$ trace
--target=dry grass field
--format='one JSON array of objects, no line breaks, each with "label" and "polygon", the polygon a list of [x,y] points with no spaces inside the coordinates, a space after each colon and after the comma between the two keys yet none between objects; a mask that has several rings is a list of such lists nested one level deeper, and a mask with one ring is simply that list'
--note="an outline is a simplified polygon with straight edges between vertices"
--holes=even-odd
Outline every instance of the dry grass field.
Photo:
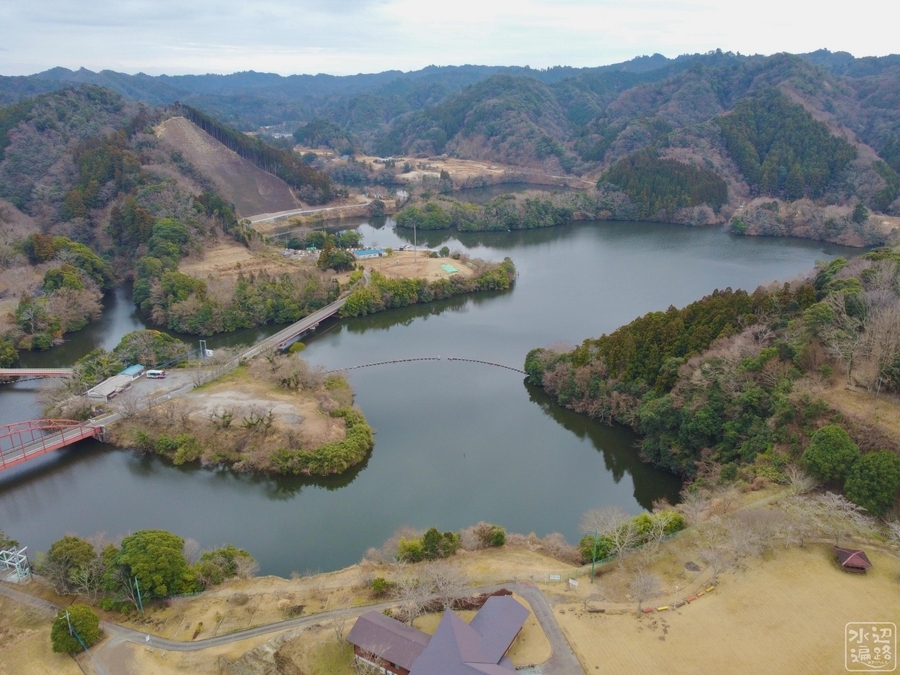
[{"label": "dry grass field", "polygon": [[[564,603],[556,606],[557,618],[585,668],[589,673],[661,673],[720,674],[767,673],[818,674],[844,672],[844,625],[854,621],[900,621],[900,559],[867,548],[875,568],[865,575],[847,574],[839,570],[828,545],[808,545],[803,548],[779,549],[757,560],[750,561],[745,570],[721,575],[716,591],[674,611],[656,612],[636,618],[634,602],[621,614],[587,614],[580,603]],[[676,594],[669,583],[666,595],[646,605],[667,604]]]},{"label": "dry grass field", "polygon": [[[446,171],[457,185],[466,184],[475,179],[484,179],[488,184],[501,183],[510,176],[527,177],[529,181],[557,184],[567,183],[574,187],[582,186],[587,187],[593,186],[593,182],[572,176],[552,176],[539,170],[484,161],[445,157],[436,157],[425,159],[406,157],[394,157],[398,167],[408,162],[413,170],[406,173],[397,174],[399,179],[409,183],[421,181],[423,177],[439,178],[441,171]],[[374,163],[375,157],[357,155],[356,161],[370,163],[376,168],[380,165]],[[307,152],[307,149],[295,148],[297,152]]]},{"label": "dry grass field", "polygon": [[848,417],[864,420],[881,428],[883,432],[900,440],[900,404],[896,399],[886,396],[875,397],[865,392],[846,388],[843,382],[839,379],[837,383],[818,392],[821,397],[832,407]]},{"label": "dry grass field", "polygon": [[50,629],[53,620],[52,616],[0,597],[0,675],[45,675],[49,673],[61,675],[79,675],[82,671],[70,656],[53,653],[50,648]]},{"label": "dry grass field", "polygon": [[[451,265],[458,270],[455,274],[467,277],[474,275],[473,270],[460,261],[449,258],[429,258],[427,252],[399,251],[395,251],[388,257],[364,259],[357,262],[366,268],[380,273],[389,278],[424,278],[430,281],[442,278],[448,278],[452,275],[441,267],[442,264]],[[349,280],[350,273],[345,273],[338,276],[339,281],[343,284]]]},{"label": "dry grass field", "polygon": [[279,274],[295,271],[301,267],[315,264],[315,258],[298,261],[285,258],[273,249],[251,250],[238,242],[228,239],[223,239],[204,251],[203,257],[190,256],[179,263],[179,271],[201,280],[214,279],[236,279],[239,274],[258,274],[264,271],[270,274]]}]

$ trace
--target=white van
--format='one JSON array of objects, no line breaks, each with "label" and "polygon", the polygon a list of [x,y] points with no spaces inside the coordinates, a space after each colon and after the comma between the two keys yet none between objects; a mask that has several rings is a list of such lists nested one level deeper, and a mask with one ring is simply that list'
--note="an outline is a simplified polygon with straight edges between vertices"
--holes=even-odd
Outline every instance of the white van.
[{"label": "white van", "polygon": [[166,376],[166,370],[146,370],[146,377],[149,379],[164,379]]}]

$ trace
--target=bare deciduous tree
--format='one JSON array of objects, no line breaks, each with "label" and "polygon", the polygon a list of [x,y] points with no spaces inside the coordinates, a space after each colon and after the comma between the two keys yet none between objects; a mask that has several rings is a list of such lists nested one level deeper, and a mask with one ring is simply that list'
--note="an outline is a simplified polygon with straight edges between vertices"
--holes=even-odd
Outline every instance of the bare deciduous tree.
[{"label": "bare deciduous tree", "polygon": [[739,493],[735,488],[726,485],[719,488],[714,491],[711,496],[712,502],[711,506],[720,510],[722,515],[726,515],[739,499]]},{"label": "bare deciduous tree", "polygon": [[834,537],[836,546],[840,546],[840,537],[855,533],[870,531],[874,528],[874,520],[864,514],[865,509],[855,504],[842,495],[827,492],[823,495],[818,495],[815,499],[815,512],[819,524]]},{"label": "bare deciduous tree", "polygon": [[421,582],[418,578],[410,575],[405,575],[396,581],[393,591],[393,596],[401,606],[401,609],[405,615],[406,621],[411,626],[416,617],[420,614],[428,596],[428,591],[426,585]]},{"label": "bare deciduous tree", "polygon": [[84,565],[76,568],[71,571],[68,578],[70,586],[74,592],[88,598],[92,601],[96,601],[104,589],[104,574],[106,570],[105,564],[102,558],[98,557]]},{"label": "bare deciduous tree", "polygon": [[642,569],[639,569],[636,573],[629,586],[631,594],[637,601],[637,615],[640,616],[643,602],[661,594],[663,589],[662,584],[658,578]]},{"label": "bare deciduous tree", "polygon": [[599,582],[595,582],[592,586],[584,586],[585,590],[583,591],[576,590],[576,594],[583,607],[584,611],[589,611],[592,602],[599,602],[604,600],[606,596],[603,586]]},{"label": "bare deciduous tree", "polygon": [[781,507],[785,517],[781,524],[780,534],[785,540],[788,545],[793,544],[803,547],[807,538],[812,536],[819,528],[818,515],[815,502],[801,494],[798,494],[781,501]]},{"label": "bare deciduous tree", "polygon": [[183,554],[188,564],[193,565],[199,560],[201,553],[201,548],[199,543],[193,538],[186,538],[183,543]]},{"label": "bare deciduous tree", "polygon": [[609,538],[613,550],[617,556],[618,565],[622,566],[622,555],[636,544],[638,537],[638,533],[631,517],[618,506],[608,506],[598,509],[589,510],[583,514],[580,527],[582,532],[586,534],[595,534]]},{"label": "bare deciduous tree", "polygon": [[146,401],[143,397],[139,397],[135,395],[130,396],[126,396],[117,401],[115,406],[118,413],[125,419],[130,419],[140,414],[141,411],[147,407]]},{"label": "bare deciduous tree", "polygon": [[456,566],[446,561],[438,561],[427,564],[422,570],[422,582],[441,604],[444,610],[451,609],[455,601],[464,595],[467,584],[467,578],[463,571]]},{"label": "bare deciduous tree", "polygon": [[336,636],[338,643],[343,643],[345,639],[346,624],[351,617],[351,612],[347,609],[342,609],[335,614],[331,624]]},{"label": "bare deciduous tree", "polygon": [[803,495],[813,490],[817,485],[817,481],[802,469],[796,465],[792,465],[787,468],[786,473],[789,483],[791,493],[795,495]]},{"label": "bare deciduous tree", "polygon": [[234,562],[237,577],[243,579],[248,579],[254,577],[259,571],[260,567],[257,561],[250,555],[235,556]]},{"label": "bare deciduous tree", "polygon": [[833,320],[831,325],[824,333],[825,344],[830,354],[840,359],[846,364],[846,383],[851,384],[851,377],[856,358],[862,348],[865,320],[857,315],[858,313],[848,309],[848,293],[837,292],[828,295],[825,302],[833,313]]},{"label": "bare deciduous tree", "polygon": [[657,512],[652,519],[649,530],[644,534],[645,542],[645,550],[654,555],[658,550],[660,545],[667,535],[667,529],[676,517],[674,511],[665,510]]},{"label": "bare deciduous tree", "polygon": [[892,521],[887,523],[889,536],[892,542],[900,546],[900,521]]},{"label": "bare deciduous tree", "polygon": [[702,522],[709,509],[710,503],[709,496],[706,491],[694,491],[684,490],[682,493],[682,502],[678,505],[677,509],[685,518],[690,526],[696,525]]}]

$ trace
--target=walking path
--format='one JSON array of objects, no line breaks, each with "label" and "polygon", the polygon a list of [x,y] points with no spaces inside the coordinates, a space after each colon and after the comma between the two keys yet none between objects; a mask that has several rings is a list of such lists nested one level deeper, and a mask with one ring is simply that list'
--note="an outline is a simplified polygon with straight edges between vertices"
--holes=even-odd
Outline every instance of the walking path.
[{"label": "walking path", "polygon": [[[175,652],[195,652],[252,638],[310,626],[351,613],[355,616],[373,610],[380,611],[396,605],[395,601],[348,609],[338,609],[251,628],[223,635],[186,642],[170,640],[107,621],[101,621],[101,626],[105,633],[113,639]],[[488,593],[504,588],[512,588],[529,602],[552,647],[552,657],[539,667],[543,675],[584,675],[584,672],[561,630],[546,599],[534,583],[502,584],[469,589],[472,594]],[[48,601],[17,589],[5,583],[0,583],[0,595],[16,602],[23,603],[54,616],[63,606]]]}]

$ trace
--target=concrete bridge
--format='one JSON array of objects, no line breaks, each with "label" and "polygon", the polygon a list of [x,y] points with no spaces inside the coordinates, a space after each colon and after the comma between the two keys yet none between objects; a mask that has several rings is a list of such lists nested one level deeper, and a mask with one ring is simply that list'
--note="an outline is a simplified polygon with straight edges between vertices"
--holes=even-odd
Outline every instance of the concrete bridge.
[{"label": "concrete bridge", "polygon": [[273,335],[258,343],[241,355],[244,360],[252,358],[269,349],[284,350],[290,342],[307,332],[316,328],[323,321],[338,314],[348,298],[343,297],[322,308]]}]

